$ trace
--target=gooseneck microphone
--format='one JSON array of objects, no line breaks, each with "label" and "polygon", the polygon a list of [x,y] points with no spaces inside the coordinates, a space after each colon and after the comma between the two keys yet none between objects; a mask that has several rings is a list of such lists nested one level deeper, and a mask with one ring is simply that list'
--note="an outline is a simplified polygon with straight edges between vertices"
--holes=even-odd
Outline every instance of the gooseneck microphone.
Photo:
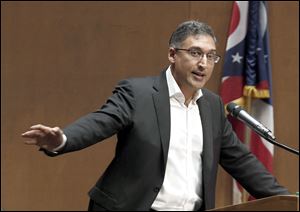
[{"label": "gooseneck microphone", "polygon": [[275,137],[270,130],[255,119],[244,110],[243,111],[242,107],[234,103],[229,103],[227,106],[227,111],[233,116],[237,118],[241,121],[248,125],[252,129],[258,133],[258,134],[267,139],[268,138],[275,139]]},{"label": "gooseneck microphone", "polygon": [[258,121],[255,119],[249,114],[240,106],[234,103],[229,103],[226,108],[229,113],[234,117],[238,119],[247,125],[258,134],[271,143],[289,151],[295,154],[299,155],[299,151],[293,149],[289,147],[282,144],[276,142],[275,140],[276,138],[275,137],[270,130]]}]

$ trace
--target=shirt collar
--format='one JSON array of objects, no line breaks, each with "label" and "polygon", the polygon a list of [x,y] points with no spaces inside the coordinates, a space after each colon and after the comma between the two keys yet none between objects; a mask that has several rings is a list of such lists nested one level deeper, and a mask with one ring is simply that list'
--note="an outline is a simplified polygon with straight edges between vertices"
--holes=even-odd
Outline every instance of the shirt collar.
[{"label": "shirt collar", "polygon": [[[171,67],[170,65],[166,71],[166,76],[169,92],[169,96],[170,98],[174,98],[183,103],[185,102],[185,98],[182,92],[173,76],[171,72]],[[192,103],[195,104],[198,99],[203,95],[201,89],[198,89],[194,96],[192,100]]]}]

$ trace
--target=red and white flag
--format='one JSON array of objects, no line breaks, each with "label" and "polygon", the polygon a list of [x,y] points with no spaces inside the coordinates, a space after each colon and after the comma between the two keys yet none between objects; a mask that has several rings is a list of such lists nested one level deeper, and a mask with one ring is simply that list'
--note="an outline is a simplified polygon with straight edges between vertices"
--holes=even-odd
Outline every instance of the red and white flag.
[{"label": "red and white flag", "polygon": [[[251,115],[267,127],[273,132],[273,109],[271,95],[271,72],[267,18],[267,11],[266,2],[262,1],[235,1],[233,4],[233,9],[225,55],[221,88],[220,93],[225,105],[231,102],[234,102],[244,107],[248,104],[251,109]],[[272,172],[273,150],[273,145],[256,134],[251,130],[248,145],[250,149],[271,173]],[[237,135],[241,141],[245,142],[245,125],[238,120],[228,117]],[[242,202],[242,197],[243,189],[234,179],[233,186],[233,204],[237,204]],[[253,197],[250,196],[248,200]]]}]

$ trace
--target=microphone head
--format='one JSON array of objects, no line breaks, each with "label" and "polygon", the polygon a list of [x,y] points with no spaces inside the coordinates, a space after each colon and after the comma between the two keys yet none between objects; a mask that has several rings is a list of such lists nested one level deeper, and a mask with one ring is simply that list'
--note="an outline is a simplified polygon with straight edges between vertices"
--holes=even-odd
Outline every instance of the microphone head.
[{"label": "microphone head", "polygon": [[226,106],[227,111],[232,115],[235,117],[237,117],[237,116],[242,109],[241,106],[238,105],[232,102],[230,103]]}]

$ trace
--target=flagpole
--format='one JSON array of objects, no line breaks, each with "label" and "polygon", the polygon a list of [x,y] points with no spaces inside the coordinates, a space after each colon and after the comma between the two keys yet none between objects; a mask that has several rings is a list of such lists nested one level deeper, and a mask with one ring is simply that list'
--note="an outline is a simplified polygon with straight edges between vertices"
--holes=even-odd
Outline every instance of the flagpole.
[{"label": "flagpole", "polygon": [[[244,142],[246,146],[250,149],[251,132],[251,130],[246,124],[245,126],[245,137]],[[246,96],[245,107],[245,108],[247,112],[247,113],[251,114],[251,108],[252,100],[251,93],[248,93],[250,94]],[[248,202],[249,195],[247,191],[243,187],[242,196],[242,201],[243,203]]]}]

